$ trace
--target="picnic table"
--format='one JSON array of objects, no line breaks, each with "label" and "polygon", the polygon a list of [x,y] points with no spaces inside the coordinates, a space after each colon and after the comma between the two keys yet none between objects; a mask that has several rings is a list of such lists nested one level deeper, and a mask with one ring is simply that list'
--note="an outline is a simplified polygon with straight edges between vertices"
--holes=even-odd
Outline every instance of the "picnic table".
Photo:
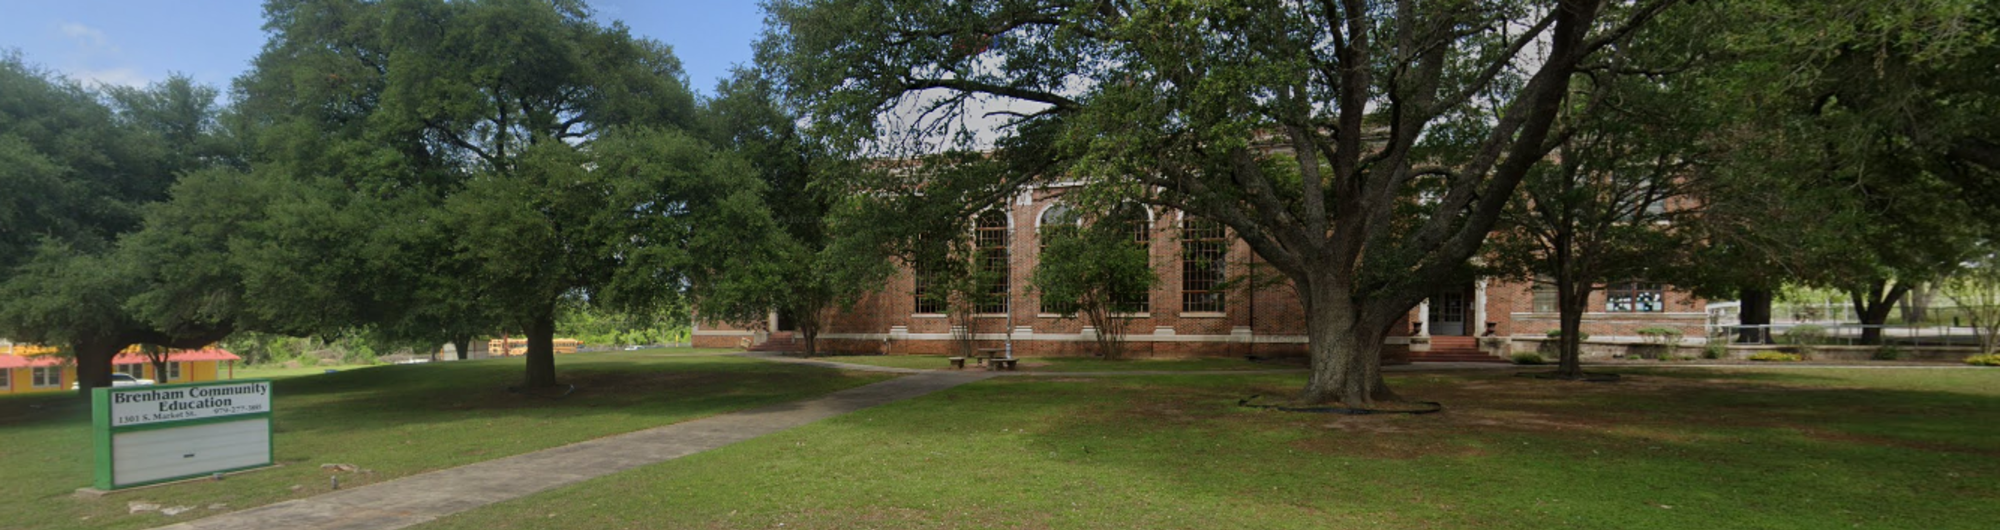
[{"label": "picnic table", "polygon": [[986,360],[1010,357],[1006,348],[979,348],[974,351],[974,357],[978,359],[980,364],[986,364]]}]

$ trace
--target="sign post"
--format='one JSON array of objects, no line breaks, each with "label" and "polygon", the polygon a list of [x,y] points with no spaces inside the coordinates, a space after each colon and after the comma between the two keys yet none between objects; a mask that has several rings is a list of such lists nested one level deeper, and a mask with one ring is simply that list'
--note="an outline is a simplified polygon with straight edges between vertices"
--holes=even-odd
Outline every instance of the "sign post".
[{"label": "sign post", "polygon": [[96,458],[94,488],[105,491],[166,482],[273,465],[270,380],[237,380],[224,382],[101,388],[92,389],[93,436]]}]

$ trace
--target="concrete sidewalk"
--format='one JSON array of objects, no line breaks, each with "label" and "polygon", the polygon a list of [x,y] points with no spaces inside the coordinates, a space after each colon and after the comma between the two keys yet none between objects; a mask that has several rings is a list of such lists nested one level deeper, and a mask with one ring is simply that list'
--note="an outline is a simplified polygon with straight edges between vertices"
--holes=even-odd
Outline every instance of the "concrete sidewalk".
[{"label": "concrete sidewalk", "polygon": [[933,372],[913,375],[829,394],[820,398],[735,412],[503,458],[211,517],[163,527],[170,530],[215,529],[247,530],[288,529],[348,530],[405,528],[455,513],[573,483],[716,448],[877,405],[909,399],[993,376],[984,372]]},{"label": "concrete sidewalk", "polygon": [[[1152,376],[1156,375],[1175,376],[1202,375],[1254,375],[1307,373],[1307,368],[1292,368],[1245,370],[1117,370],[1095,371],[989,371],[981,367],[969,366],[961,370],[954,370],[944,367],[933,369],[904,368],[875,366],[816,359],[791,357],[779,353],[765,352],[744,352],[732,355],[772,361],[815,366],[845,370],[912,374],[935,373],[984,373],[1001,376],[1052,377]],[[1467,370],[1521,368],[1507,363],[1483,363],[1438,362],[1430,363],[1383,366],[1384,372],[1430,371],[1435,370]]]}]

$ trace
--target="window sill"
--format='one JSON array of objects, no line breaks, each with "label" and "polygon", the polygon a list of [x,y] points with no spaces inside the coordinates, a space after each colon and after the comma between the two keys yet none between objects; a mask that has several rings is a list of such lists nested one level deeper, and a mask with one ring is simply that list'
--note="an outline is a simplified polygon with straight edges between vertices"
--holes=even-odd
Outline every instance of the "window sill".
[{"label": "window sill", "polygon": [[939,319],[946,318],[948,315],[941,313],[914,313],[910,315],[912,318],[929,319]]},{"label": "window sill", "polygon": [[1227,314],[1224,312],[1183,312],[1179,314],[1179,318],[1226,318]]},{"label": "window sill", "polygon": [[[1149,311],[1142,313],[1120,313],[1111,315],[1112,318],[1129,319],[1144,319],[1153,317]],[[1039,313],[1036,317],[1047,319],[1064,319],[1083,318],[1083,315],[1067,315],[1052,313]]]},{"label": "window sill", "polygon": [[1005,313],[981,313],[974,315],[974,318],[979,319],[1000,319],[1009,317],[1009,314]]}]

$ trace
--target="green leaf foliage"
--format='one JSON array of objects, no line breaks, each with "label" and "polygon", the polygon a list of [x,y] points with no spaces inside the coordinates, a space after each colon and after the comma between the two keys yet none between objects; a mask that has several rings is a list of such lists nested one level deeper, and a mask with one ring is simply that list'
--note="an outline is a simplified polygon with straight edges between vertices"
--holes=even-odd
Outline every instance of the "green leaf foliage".
[{"label": "green leaf foliage", "polygon": [[[1129,302],[1135,297],[1146,297],[1161,280],[1151,261],[1149,249],[1134,241],[1133,223],[1145,225],[1151,220],[1134,207],[1084,225],[1057,223],[1044,225],[1039,236],[1042,243],[1030,280],[1044,308],[1061,308],[1066,316],[1084,318],[1099,334],[1099,354],[1109,358],[1120,358],[1126,314],[1138,312]],[[1141,233],[1150,234],[1149,228]]]}]

